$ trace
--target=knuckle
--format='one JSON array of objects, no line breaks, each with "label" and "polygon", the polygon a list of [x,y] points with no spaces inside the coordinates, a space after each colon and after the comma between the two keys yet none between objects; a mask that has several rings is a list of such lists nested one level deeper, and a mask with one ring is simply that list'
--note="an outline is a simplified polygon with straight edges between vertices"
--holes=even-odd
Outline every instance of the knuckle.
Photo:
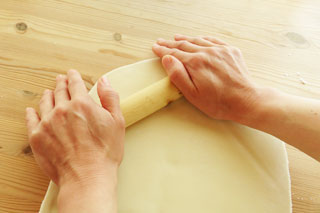
[{"label": "knuckle", "polygon": [[202,38],[198,37],[194,37],[196,38],[193,38],[193,42],[200,43],[203,41]]},{"label": "knuckle", "polygon": [[92,109],[92,102],[93,102],[90,98],[86,97],[78,97],[76,98],[71,100],[70,105],[67,110],[70,112],[71,111],[87,111]]},{"label": "knuckle", "polygon": [[84,83],[82,79],[70,79],[72,80],[68,81],[68,85],[71,85],[73,87],[78,87],[83,85]]},{"label": "knuckle", "polygon": [[57,94],[61,92],[63,92],[67,89],[66,88],[60,87],[56,87],[56,89],[54,91],[55,94]]},{"label": "knuckle", "polygon": [[31,139],[30,142],[31,143],[40,138],[40,132],[38,128],[36,129],[31,132],[30,139]]},{"label": "knuckle", "polygon": [[114,90],[110,90],[109,95],[115,99],[118,100],[120,99],[119,94]]},{"label": "knuckle", "polygon": [[241,50],[237,47],[232,47],[232,52],[237,55],[241,55]]},{"label": "knuckle", "polygon": [[47,130],[51,128],[51,123],[49,118],[47,117],[43,118],[41,121],[41,125],[43,129]]},{"label": "knuckle", "polygon": [[169,54],[174,55],[176,55],[178,51],[177,48],[172,48],[169,52]]},{"label": "knuckle", "polygon": [[205,48],[205,52],[210,55],[217,55],[217,50],[213,47],[207,47],[209,48]]},{"label": "knuckle", "polygon": [[226,45],[224,45],[220,47],[222,51],[222,52],[226,53],[230,53],[231,51],[231,47]]},{"label": "knuckle", "polygon": [[30,141],[30,145],[32,148],[32,149],[36,151],[40,149],[41,142],[39,138],[35,139],[37,138],[32,138]]},{"label": "knuckle", "polygon": [[177,56],[178,56],[179,50],[177,48],[173,48],[171,51],[170,55]]},{"label": "knuckle", "polygon": [[68,79],[68,84],[73,85],[71,84],[76,84],[78,81],[78,79],[73,78],[69,78],[71,79]]},{"label": "knuckle", "polygon": [[79,106],[81,107],[82,106],[86,106],[88,102],[82,97],[78,97],[73,99],[72,98],[71,104],[72,102],[72,106],[77,106],[75,107]]},{"label": "knuckle", "polygon": [[45,96],[42,96],[39,102],[39,105],[41,105],[45,102],[46,102]]},{"label": "knuckle", "polygon": [[106,92],[105,95],[113,100],[118,101],[120,100],[120,96],[119,95],[116,91],[112,89],[109,89],[104,92]]},{"label": "knuckle", "polygon": [[121,129],[125,129],[126,124],[125,121],[125,120],[122,114],[118,116],[118,124]]},{"label": "knuckle", "polygon": [[48,139],[46,135],[41,131],[40,130],[36,130],[32,133],[32,137],[30,139],[29,143],[32,149],[32,152],[35,153],[39,153],[42,148],[43,148],[44,142],[45,141]]},{"label": "knuckle", "polygon": [[66,106],[62,105],[59,105],[55,107],[53,115],[55,116],[53,117],[59,117],[64,116],[67,112],[68,110]]},{"label": "knuckle", "polygon": [[191,64],[195,66],[197,66],[201,64],[205,61],[206,55],[207,54],[202,53],[198,53],[196,54],[188,60],[191,60],[189,61],[190,63]]},{"label": "knuckle", "polygon": [[169,74],[169,79],[170,77],[171,81],[175,82],[176,81],[180,78],[181,74],[179,70],[175,69]]},{"label": "knuckle", "polygon": [[178,47],[184,47],[188,45],[188,42],[186,41],[181,41],[179,42],[178,43]]}]

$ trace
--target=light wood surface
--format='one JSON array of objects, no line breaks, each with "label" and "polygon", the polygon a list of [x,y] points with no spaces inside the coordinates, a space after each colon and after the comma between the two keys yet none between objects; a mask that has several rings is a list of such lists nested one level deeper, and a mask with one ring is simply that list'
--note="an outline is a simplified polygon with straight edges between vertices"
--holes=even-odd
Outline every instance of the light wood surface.
[{"label": "light wood surface", "polygon": [[[64,73],[71,68],[78,69],[82,74],[89,89],[101,75],[114,68],[154,56],[150,48],[157,37],[169,39],[177,32],[192,35],[213,35],[241,48],[244,54],[252,76],[261,84],[276,87],[293,94],[316,98],[320,98],[320,32],[319,28],[320,12],[320,0],[312,0],[165,0],[53,0],[1,0],[0,5],[0,212],[36,212],[44,196],[48,182],[35,163],[27,143],[24,116],[25,107],[30,106],[36,107],[42,92],[45,88],[54,89],[55,76],[60,73]],[[292,184],[293,212],[320,213],[320,164],[297,150],[288,146],[288,151]]]}]

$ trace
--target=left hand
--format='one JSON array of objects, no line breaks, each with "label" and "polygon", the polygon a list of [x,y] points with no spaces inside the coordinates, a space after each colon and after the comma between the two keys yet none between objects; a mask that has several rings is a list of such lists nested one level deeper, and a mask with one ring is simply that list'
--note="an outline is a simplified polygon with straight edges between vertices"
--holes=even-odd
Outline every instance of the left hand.
[{"label": "left hand", "polygon": [[73,182],[85,183],[86,179],[94,179],[101,176],[101,179],[105,179],[109,172],[116,173],[117,169],[123,158],[123,154],[125,126],[124,121],[119,104],[119,95],[111,88],[106,79],[100,79],[98,83],[98,94],[102,103],[102,107],[95,103],[89,95],[80,74],[74,70],[69,70],[68,76],[58,75],[55,91],[46,90],[40,102],[40,115],[32,108],[27,108],[26,113],[29,141],[36,160],[43,171],[59,186]]}]

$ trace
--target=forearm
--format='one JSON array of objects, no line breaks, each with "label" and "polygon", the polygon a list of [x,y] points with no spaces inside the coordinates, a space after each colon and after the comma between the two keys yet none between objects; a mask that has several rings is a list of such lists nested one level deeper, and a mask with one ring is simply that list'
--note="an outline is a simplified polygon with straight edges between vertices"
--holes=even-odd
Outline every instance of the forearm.
[{"label": "forearm", "polygon": [[266,132],[275,136],[289,144],[299,149],[320,162],[320,101],[289,95],[276,90],[265,88],[267,89],[261,89],[258,99],[251,113],[239,122],[256,129]]},{"label": "forearm", "polygon": [[92,175],[88,174],[88,176],[80,181],[75,181],[66,183],[61,186],[59,191],[58,198],[58,206],[59,212],[64,213],[64,212],[71,213],[91,212],[104,213],[117,213],[117,199],[116,195],[117,177],[117,171],[113,171],[103,176],[99,175]]}]

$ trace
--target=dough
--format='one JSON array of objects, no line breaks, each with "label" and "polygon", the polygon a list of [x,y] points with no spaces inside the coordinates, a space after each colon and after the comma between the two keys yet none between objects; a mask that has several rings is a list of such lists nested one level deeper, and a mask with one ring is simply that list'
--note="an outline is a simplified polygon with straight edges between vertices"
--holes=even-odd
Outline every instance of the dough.
[{"label": "dough", "polygon": [[[195,108],[182,98],[139,122],[127,128],[125,142],[125,156],[119,172],[118,195],[118,213],[175,213],[179,212],[188,213],[200,212],[205,213],[215,212],[220,213],[292,213],[291,203],[290,182],[287,155],[284,143],[272,136],[256,130],[232,122],[212,120]],[[108,78],[115,90],[119,92],[122,100],[134,93],[159,80],[166,76],[158,59],[151,59],[120,68],[108,73]],[[51,182],[47,193],[41,207],[40,213],[57,212],[56,199],[58,188]],[[96,91],[96,86],[89,93],[99,103]]]}]

